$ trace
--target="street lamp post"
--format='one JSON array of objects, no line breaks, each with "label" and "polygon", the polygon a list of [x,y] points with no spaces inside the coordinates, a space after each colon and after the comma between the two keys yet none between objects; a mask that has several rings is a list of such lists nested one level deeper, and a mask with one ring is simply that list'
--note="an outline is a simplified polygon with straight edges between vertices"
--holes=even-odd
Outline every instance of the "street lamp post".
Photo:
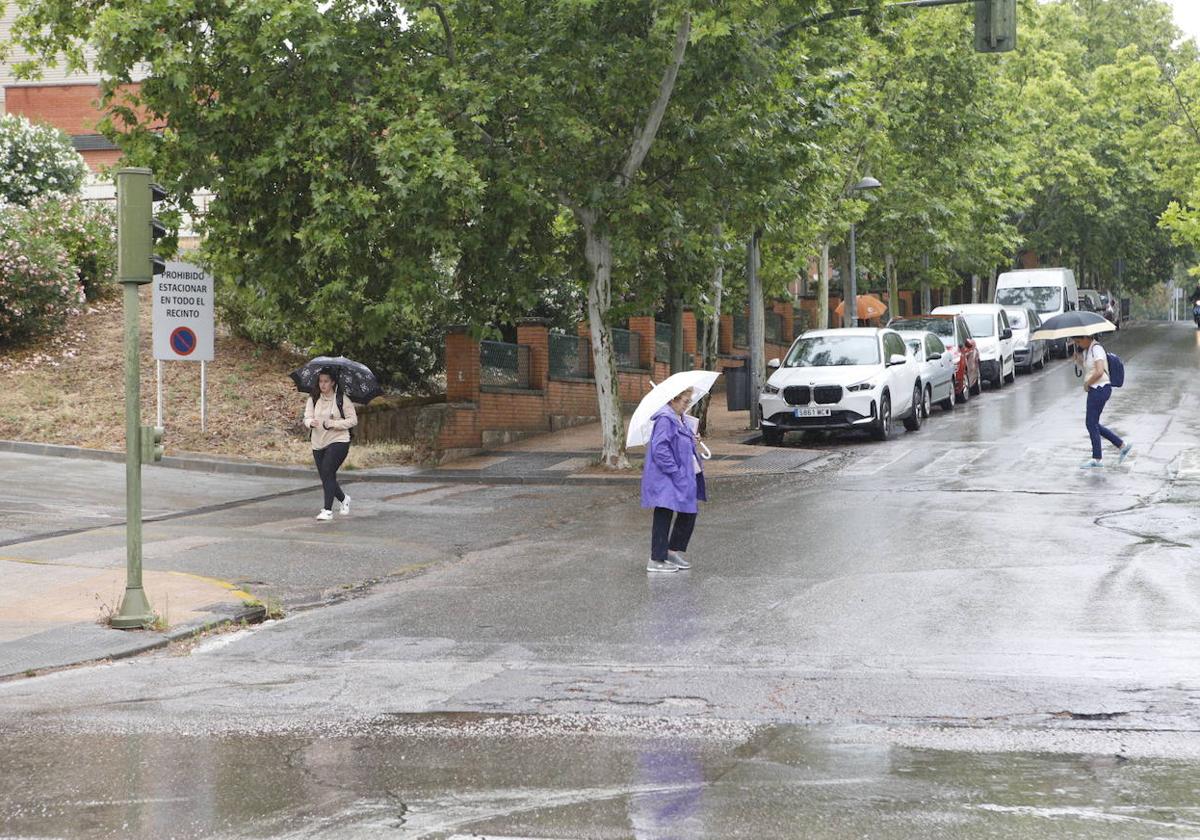
[{"label": "street lamp post", "polygon": [[[856,225],[852,222],[850,228],[849,253],[849,275],[847,287],[845,292],[844,313],[845,311],[844,323],[851,327],[858,327],[857,304],[857,273],[856,240]],[[871,177],[865,177],[852,188],[852,193],[877,189],[882,185],[879,181]]]}]

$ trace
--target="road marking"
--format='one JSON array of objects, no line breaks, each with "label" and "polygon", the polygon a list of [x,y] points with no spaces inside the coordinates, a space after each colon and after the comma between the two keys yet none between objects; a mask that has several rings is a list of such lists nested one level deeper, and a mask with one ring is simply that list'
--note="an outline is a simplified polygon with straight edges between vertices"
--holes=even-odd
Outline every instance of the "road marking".
[{"label": "road marking", "polygon": [[987,447],[957,447],[946,452],[927,465],[916,471],[918,475],[942,475],[957,474],[991,450]]},{"label": "road marking", "polygon": [[872,454],[854,461],[844,470],[843,474],[852,476],[873,475],[895,464],[913,452],[916,448],[911,446],[902,450],[898,454],[894,450]]},{"label": "road marking", "polygon": [[1185,449],[1180,455],[1179,466],[1176,474],[1176,478],[1182,480],[1194,480],[1200,478],[1200,449]]},{"label": "road marking", "polygon": [[550,471],[573,472],[577,470],[585,468],[590,465],[591,459],[584,457],[573,457],[557,462],[545,468]]}]

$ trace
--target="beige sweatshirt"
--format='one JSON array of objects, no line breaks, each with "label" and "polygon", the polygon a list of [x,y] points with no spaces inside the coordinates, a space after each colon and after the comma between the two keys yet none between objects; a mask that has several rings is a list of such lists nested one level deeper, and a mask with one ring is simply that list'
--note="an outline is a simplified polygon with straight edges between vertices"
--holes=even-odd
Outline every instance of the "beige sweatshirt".
[{"label": "beige sweatshirt", "polygon": [[354,404],[350,399],[343,397],[344,420],[339,411],[335,395],[326,396],[321,395],[315,403],[310,397],[305,402],[305,425],[311,428],[311,445],[314,450],[322,449],[334,442],[350,442],[350,429],[357,425],[357,416]]}]

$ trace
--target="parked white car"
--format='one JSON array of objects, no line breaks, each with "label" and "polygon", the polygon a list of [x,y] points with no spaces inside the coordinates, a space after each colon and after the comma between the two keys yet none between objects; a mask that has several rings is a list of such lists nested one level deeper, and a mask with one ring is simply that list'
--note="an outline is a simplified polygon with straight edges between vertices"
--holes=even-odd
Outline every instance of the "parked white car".
[{"label": "parked white car", "polygon": [[866,429],[881,441],[892,435],[894,418],[902,418],[907,431],[917,431],[921,424],[922,382],[917,363],[897,331],[868,327],[809,331],[797,338],[782,361],[774,358],[769,364],[773,371],[763,390],[758,407],[765,444],[779,445],[787,431]]},{"label": "parked white car", "polygon": [[1035,311],[1027,307],[1005,307],[1010,326],[1013,332],[1014,362],[1017,367],[1027,373],[1032,373],[1034,369],[1042,369],[1050,355],[1049,345],[1046,341],[1039,339],[1032,339],[1031,335],[1041,327],[1041,320]]},{"label": "parked white car", "polygon": [[931,314],[961,314],[966,321],[979,351],[981,372],[994,388],[1002,387],[1005,382],[1013,382],[1015,378],[1015,366],[1013,336],[1004,307],[997,304],[961,304],[936,307]]},{"label": "parked white car", "polygon": [[945,410],[952,410],[956,404],[955,381],[956,361],[937,335],[929,331],[915,331],[899,330],[898,332],[907,344],[919,366],[919,374],[923,387],[921,409],[923,419],[929,419],[934,402],[938,404]]}]

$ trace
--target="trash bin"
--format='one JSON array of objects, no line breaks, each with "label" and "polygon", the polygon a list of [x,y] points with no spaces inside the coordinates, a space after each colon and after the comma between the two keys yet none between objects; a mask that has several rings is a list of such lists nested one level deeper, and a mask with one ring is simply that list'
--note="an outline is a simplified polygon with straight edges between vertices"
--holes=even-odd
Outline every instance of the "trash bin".
[{"label": "trash bin", "polygon": [[751,385],[749,357],[740,357],[741,365],[736,367],[726,367],[723,371],[726,382],[726,397],[727,411],[747,411],[751,409]]}]

